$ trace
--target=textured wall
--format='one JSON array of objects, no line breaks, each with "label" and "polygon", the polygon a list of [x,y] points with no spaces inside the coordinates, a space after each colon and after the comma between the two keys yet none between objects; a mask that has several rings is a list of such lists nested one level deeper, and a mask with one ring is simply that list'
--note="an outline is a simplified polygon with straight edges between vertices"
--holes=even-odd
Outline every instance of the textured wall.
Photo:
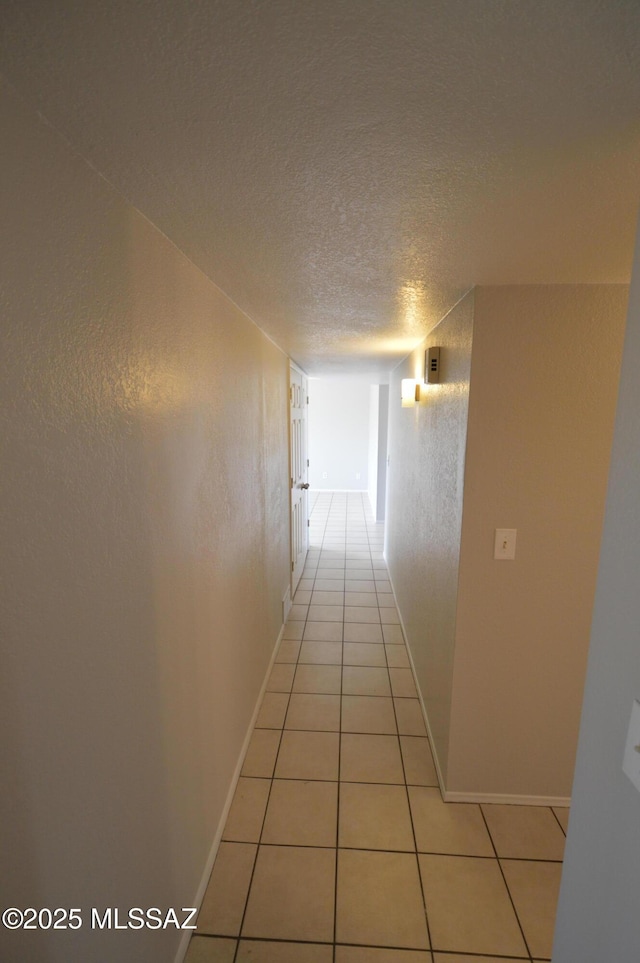
[{"label": "textured wall", "polygon": [[[476,290],[451,732],[447,789],[452,791],[562,797],[570,795],[603,515],[628,288],[624,285],[559,286],[480,288]],[[494,529],[501,527],[518,529],[515,561],[493,560]]]},{"label": "textured wall", "polygon": [[640,604],[637,575],[640,568],[640,513],[637,508],[640,485],[640,246],[638,242],[631,290],[605,519],[573,795],[573,801],[552,959],[557,963],[600,963],[604,960],[634,963],[640,958],[640,930],[638,926],[638,894],[640,890],[640,795],[622,771],[622,760],[633,699],[640,699],[640,665],[638,635]]},{"label": "textured wall", "polygon": [[[287,360],[208,280],[4,87],[1,94],[3,140],[1,424],[2,448],[2,663],[0,705],[2,740],[3,905],[23,906],[189,906],[201,877],[281,621],[280,600],[288,583]],[[1,929],[2,959],[8,963],[116,960],[157,963],[174,959],[177,933],[92,933],[86,924],[82,930],[15,936]]]},{"label": "textured wall", "polygon": [[[434,738],[434,747],[442,772],[446,775],[450,717],[450,706],[454,653],[460,535],[462,521],[463,485],[474,297],[469,293],[431,333],[428,339],[393,372],[390,387],[389,420],[389,444],[390,462],[387,478],[387,559]],[[424,350],[427,345],[442,345],[442,384],[428,389],[428,400],[412,408],[400,408],[400,380],[405,377],[423,377]]]}]

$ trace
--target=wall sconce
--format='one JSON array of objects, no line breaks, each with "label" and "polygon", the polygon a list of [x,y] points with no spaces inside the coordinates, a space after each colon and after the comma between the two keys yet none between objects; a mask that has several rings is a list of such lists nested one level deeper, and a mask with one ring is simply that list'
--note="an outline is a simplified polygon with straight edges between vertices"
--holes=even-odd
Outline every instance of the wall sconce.
[{"label": "wall sconce", "polygon": [[401,384],[401,401],[402,407],[409,407],[420,401],[420,382],[413,379],[402,379]]}]

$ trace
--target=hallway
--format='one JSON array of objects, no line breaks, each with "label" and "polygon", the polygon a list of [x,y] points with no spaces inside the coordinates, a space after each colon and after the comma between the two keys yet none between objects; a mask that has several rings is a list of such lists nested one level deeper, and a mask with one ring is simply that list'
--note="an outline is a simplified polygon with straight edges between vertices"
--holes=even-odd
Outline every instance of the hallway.
[{"label": "hallway", "polygon": [[541,807],[443,803],[383,554],[383,525],[374,523],[366,496],[356,493],[312,493],[310,551],[261,707],[186,963],[480,963],[492,960],[549,960],[568,811]]}]

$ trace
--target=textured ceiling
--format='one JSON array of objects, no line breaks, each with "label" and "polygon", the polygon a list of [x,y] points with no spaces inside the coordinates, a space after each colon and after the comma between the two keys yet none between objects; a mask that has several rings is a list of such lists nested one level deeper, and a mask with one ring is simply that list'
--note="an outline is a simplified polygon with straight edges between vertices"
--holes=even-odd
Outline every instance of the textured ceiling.
[{"label": "textured ceiling", "polygon": [[138,0],[3,0],[0,9],[0,71],[94,166],[310,373],[350,370],[386,373],[474,283],[628,282],[640,188],[640,4],[635,0]]}]

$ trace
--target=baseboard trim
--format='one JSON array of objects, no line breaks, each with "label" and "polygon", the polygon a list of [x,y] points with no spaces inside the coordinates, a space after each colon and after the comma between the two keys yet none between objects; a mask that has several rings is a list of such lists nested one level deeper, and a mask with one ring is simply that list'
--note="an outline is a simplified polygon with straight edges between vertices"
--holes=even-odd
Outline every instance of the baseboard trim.
[{"label": "baseboard trim", "polygon": [[[250,741],[262,703],[270,675],[284,632],[284,622],[280,629],[265,676],[243,744],[221,815],[198,888],[191,906],[200,908],[204,897],[218,851],[227,817],[231,806]],[[193,932],[186,931],[182,937],[173,963],[183,963],[188,950],[189,941]]]},{"label": "baseboard trim", "polygon": [[[401,613],[390,572],[389,579],[397,609],[413,676],[432,754],[440,791],[443,801],[448,802],[463,802],[485,804],[523,805],[564,808],[571,807],[571,797],[556,797],[510,794],[479,793],[460,791],[451,791],[446,789],[435,743],[433,738],[428,715],[419,684],[406,629]],[[388,565],[386,556],[384,556],[388,571]]]},{"label": "baseboard trim", "polygon": [[535,796],[508,794],[478,793],[458,791],[446,791],[442,793],[445,802],[463,802],[483,804],[521,805],[564,808],[571,807],[571,797],[557,797]]},{"label": "baseboard trim", "polygon": [[288,585],[282,600],[282,619],[283,625],[287,621],[291,608],[292,603],[291,594],[291,585]]},{"label": "baseboard trim", "polygon": [[309,495],[315,492],[324,493],[331,493],[362,494],[368,495],[368,490],[362,489],[349,489],[327,488],[314,488],[309,489]]},{"label": "baseboard trim", "polygon": [[429,721],[428,715],[419,684],[411,650],[409,645],[407,632],[399,605],[385,554],[383,553],[384,560],[387,565],[387,571],[398,614],[413,677],[429,742],[441,796],[445,799],[444,780],[438,756]]}]

